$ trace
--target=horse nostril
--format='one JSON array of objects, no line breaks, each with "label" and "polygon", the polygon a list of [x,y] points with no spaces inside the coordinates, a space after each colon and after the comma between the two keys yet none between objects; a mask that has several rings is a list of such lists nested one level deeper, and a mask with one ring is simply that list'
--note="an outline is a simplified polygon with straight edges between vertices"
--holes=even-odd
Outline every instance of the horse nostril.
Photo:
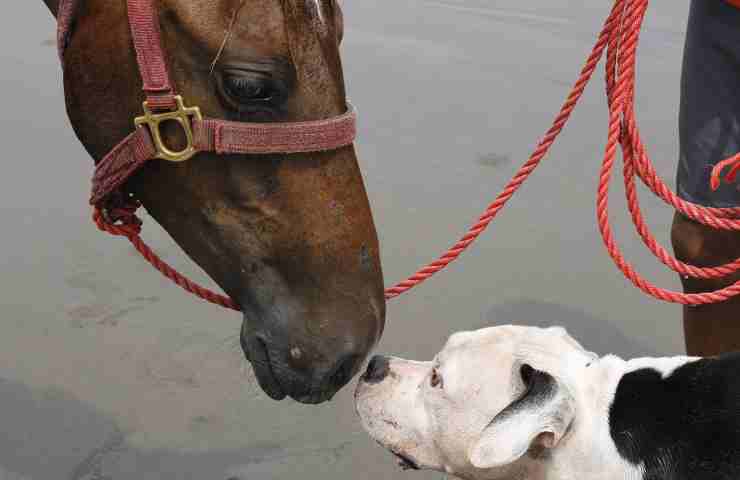
[{"label": "horse nostril", "polygon": [[369,383],[377,383],[383,380],[389,374],[389,362],[387,357],[376,355],[371,360],[363,377],[364,380]]}]

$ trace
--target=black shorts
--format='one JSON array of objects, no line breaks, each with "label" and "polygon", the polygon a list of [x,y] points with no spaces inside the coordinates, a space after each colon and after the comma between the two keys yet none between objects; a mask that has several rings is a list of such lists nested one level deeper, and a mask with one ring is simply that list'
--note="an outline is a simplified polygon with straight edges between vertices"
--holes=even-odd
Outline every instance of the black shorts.
[{"label": "black shorts", "polygon": [[730,184],[723,183],[719,190],[712,192],[709,181],[712,168],[718,162],[740,152],[740,9],[719,0],[692,0],[686,37],[681,84],[680,114],[679,119],[680,153],[677,175],[677,189],[680,197],[691,202],[713,207],[740,207],[740,183]]}]

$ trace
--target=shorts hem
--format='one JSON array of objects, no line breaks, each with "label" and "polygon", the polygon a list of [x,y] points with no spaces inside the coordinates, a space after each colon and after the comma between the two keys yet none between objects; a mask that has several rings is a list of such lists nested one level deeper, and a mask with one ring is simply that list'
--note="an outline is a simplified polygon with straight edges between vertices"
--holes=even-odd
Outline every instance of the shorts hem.
[{"label": "shorts hem", "polygon": [[703,198],[700,198],[679,187],[677,191],[678,196],[685,201],[709,208],[736,208],[740,207],[740,198],[734,203],[720,199],[716,200],[706,199],[706,192],[704,192]]}]

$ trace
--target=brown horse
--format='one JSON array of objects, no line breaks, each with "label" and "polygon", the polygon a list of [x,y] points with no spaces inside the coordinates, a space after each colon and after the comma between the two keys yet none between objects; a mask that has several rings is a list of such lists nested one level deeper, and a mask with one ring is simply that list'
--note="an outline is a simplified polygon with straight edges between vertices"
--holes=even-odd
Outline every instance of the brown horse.
[{"label": "brown horse", "polygon": [[[326,401],[352,378],[379,339],[384,326],[385,306],[377,237],[354,149],[348,147],[328,152],[290,155],[219,155],[201,152],[185,163],[151,162],[125,185],[183,249],[243,308],[241,343],[263,390],[275,400],[289,396],[305,404]],[[342,12],[334,0],[157,0],[157,7],[169,69],[178,92],[210,117],[256,122],[313,120],[336,116],[347,108],[339,47],[343,31]],[[64,81],[67,110],[75,132],[96,162],[133,130],[132,118],[141,114],[141,82],[123,0],[85,0],[78,8],[64,60]],[[182,142],[175,131],[165,130],[166,141],[173,146]],[[59,0],[43,0],[55,16]]]}]

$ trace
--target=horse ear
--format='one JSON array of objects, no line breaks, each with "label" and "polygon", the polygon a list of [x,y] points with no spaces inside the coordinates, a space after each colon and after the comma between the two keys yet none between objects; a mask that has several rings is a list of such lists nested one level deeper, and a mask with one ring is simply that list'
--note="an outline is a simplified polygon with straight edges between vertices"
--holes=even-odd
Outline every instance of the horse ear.
[{"label": "horse ear", "polygon": [[58,8],[59,0],[43,0],[43,1],[52,14],[56,17],[58,12]]},{"label": "horse ear", "polygon": [[575,402],[565,386],[548,373],[536,370],[524,363],[519,369],[527,389],[524,394],[499,413],[483,431],[480,437],[469,453],[470,461],[475,468],[486,469],[508,465],[525,455],[530,448],[537,447],[548,449],[554,448],[566,433],[575,416]]}]

